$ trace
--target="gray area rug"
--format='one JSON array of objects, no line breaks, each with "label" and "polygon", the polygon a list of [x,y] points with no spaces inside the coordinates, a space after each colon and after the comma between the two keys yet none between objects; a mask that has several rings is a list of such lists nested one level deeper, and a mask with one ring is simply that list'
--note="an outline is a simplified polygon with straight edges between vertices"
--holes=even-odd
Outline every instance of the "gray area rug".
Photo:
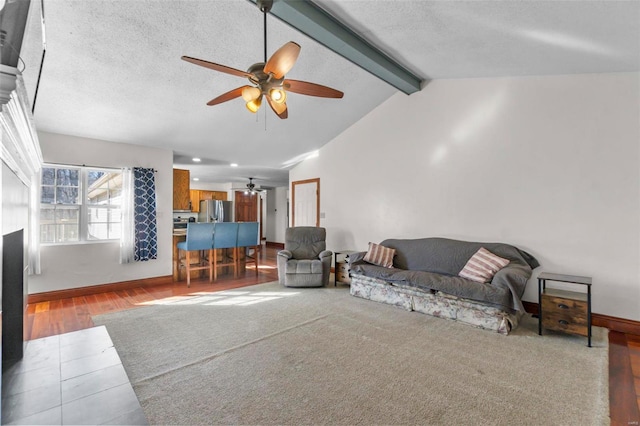
[{"label": "gray area rug", "polygon": [[162,304],[92,317],[97,325],[106,325],[150,424],[377,424],[466,425],[608,425],[608,353],[606,329],[594,328],[594,348],[587,348],[585,338],[555,334],[537,335],[537,321],[527,316],[517,330],[508,336],[350,296],[347,288],[285,289],[274,282],[236,290],[167,299]]}]

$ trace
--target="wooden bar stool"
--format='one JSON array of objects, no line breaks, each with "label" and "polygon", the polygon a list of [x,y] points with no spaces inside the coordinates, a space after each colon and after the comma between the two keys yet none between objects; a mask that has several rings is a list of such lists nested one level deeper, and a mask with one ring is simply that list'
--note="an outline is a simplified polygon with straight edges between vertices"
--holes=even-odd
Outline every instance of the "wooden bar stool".
[{"label": "wooden bar stool", "polygon": [[[221,266],[233,266],[234,270],[234,278],[237,277],[237,264],[235,258],[237,257],[236,253],[237,249],[238,223],[232,222],[220,222],[215,224],[213,235],[213,242],[212,246],[213,250],[213,280],[217,280],[217,268]],[[222,255],[222,261],[218,264],[217,253],[218,249],[234,249],[234,259],[229,259],[229,261],[225,261],[225,255],[223,250]]]},{"label": "wooden bar stool", "polygon": [[[243,222],[239,223],[237,247],[245,250],[245,264],[250,258],[255,264],[255,270],[257,276],[258,274],[258,258],[259,246],[258,242],[259,222]],[[253,257],[246,255],[246,248],[253,248],[254,252]],[[235,256],[238,262],[240,261],[239,256]]]},{"label": "wooden bar stool", "polygon": [[[187,282],[187,286],[190,287],[190,281],[191,271],[209,269],[209,280],[211,283],[213,270],[212,263],[212,247],[214,228],[214,223],[187,223],[186,240],[177,244],[178,250],[185,250],[185,264],[180,266],[186,266]],[[190,253],[193,251],[205,251],[209,251],[208,262],[204,256],[200,256],[200,261],[192,266]]]}]

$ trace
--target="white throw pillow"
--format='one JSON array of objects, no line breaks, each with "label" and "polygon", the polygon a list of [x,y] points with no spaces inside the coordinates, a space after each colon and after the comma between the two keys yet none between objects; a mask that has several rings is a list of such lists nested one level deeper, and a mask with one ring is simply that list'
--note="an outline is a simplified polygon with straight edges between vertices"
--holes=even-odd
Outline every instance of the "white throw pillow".
[{"label": "white throw pillow", "polygon": [[459,274],[459,276],[470,280],[482,283],[490,282],[493,277],[498,271],[506,266],[510,261],[507,259],[502,258],[481,247],[469,260]]}]

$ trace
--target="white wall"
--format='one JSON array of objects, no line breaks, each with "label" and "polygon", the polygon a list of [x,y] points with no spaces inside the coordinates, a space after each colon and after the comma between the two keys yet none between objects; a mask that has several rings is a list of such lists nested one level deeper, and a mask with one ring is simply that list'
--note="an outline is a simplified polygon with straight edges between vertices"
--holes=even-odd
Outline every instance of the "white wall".
[{"label": "white wall", "polygon": [[129,264],[119,264],[119,242],[105,242],[62,245],[42,245],[41,250],[42,275],[31,277],[29,284],[29,293],[35,293],[170,275],[172,274],[172,240],[173,178],[172,167],[173,155],[171,151],[166,150],[42,132],[38,132],[43,156],[45,162],[102,167],[144,167],[156,169],[157,218],[158,234],[158,259],[145,262],[136,262]]},{"label": "white wall", "polygon": [[[541,270],[593,277],[593,312],[640,321],[640,140],[639,73],[619,73],[566,76],[444,80],[433,81],[420,92],[410,96],[398,93],[320,150],[320,157],[303,162],[290,172],[290,182],[317,177],[321,178],[321,211],[327,215],[320,223],[328,229],[328,249],[349,248],[365,250],[368,241],[378,242],[387,238],[413,238],[436,236],[478,241],[499,241],[513,244],[535,255],[543,266],[534,271],[534,279]],[[537,302],[537,283],[531,278],[523,299]]]}]

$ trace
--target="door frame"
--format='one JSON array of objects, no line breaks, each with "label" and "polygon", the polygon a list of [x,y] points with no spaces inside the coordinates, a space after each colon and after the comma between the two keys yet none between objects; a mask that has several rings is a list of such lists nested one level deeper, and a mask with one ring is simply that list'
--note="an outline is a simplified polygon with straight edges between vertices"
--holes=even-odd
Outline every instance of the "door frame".
[{"label": "door frame", "polygon": [[316,214],[316,227],[320,227],[320,178],[313,178],[299,181],[295,181],[291,183],[292,191],[291,216],[292,220],[292,227],[296,226],[295,225],[295,186],[298,185],[313,183],[315,182],[317,184],[316,199],[316,205],[317,209]]}]

